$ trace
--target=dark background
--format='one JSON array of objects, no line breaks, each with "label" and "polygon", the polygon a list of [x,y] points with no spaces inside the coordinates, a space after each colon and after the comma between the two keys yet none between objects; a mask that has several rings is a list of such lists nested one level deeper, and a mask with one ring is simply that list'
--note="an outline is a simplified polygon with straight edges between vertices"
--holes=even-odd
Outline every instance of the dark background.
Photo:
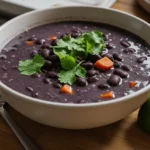
[{"label": "dark background", "polygon": [[4,14],[0,12],[0,25],[1,25],[12,18],[13,17],[10,17],[3,15]]}]

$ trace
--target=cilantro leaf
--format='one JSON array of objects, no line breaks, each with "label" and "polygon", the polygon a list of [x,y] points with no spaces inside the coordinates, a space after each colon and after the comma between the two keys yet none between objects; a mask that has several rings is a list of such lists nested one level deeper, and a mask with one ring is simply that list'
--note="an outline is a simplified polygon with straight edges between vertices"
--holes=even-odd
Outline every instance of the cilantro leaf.
[{"label": "cilantro leaf", "polygon": [[58,79],[61,83],[65,83],[66,85],[66,83],[72,85],[76,80],[76,76],[83,77],[85,77],[86,73],[86,70],[80,66],[78,65],[80,64],[76,65],[73,69],[69,70],[65,71],[67,70],[63,70],[59,72],[58,76],[59,78]]},{"label": "cilantro leaf", "polygon": [[61,48],[55,47],[54,49],[53,47],[54,54],[55,52],[56,56],[57,54],[60,59],[66,56],[67,55],[69,55],[69,51],[67,49],[63,48]]},{"label": "cilantro leaf", "polygon": [[76,75],[80,77],[84,77],[83,78],[86,76],[86,72],[85,68],[81,67],[82,66],[77,66],[76,71]]},{"label": "cilantro leaf", "polygon": [[77,64],[76,65],[76,61],[74,57],[68,55],[64,57],[61,59],[61,65],[63,69],[70,69],[74,68]]},{"label": "cilantro leaf", "polygon": [[81,56],[79,55],[84,55],[86,58],[88,55],[89,54],[97,54],[101,53],[105,46],[102,34],[98,31],[90,31],[92,32],[83,33],[80,37],[76,38],[73,38],[69,35],[63,38],[58,40],[57,46],[53,46],[54,53],[59,56],[60,59],[66,56],[66,55],[70,55],[74,57]]},{"label": "cilantro leaf", "polygon": [[59,76],[58,80],[62,83],[68,84],[72,85],[76,80],[75,71],[75,69],[71,69],[73,70],[67,70],[69,71],[63,70],[58,73],[58,78]]},{"label": "cilantro leaf", "polygon": [[[93,32],[88,32],[84,34],[84,38],[86,42],[86,52],[88,52],[90,54],[97,54],[97,55],[101,53],[99,52],[102,52],[105,46],[102,34],[100,33],[102,32],[96,31],[91,31]],[[87,56],[87,53],[86,54]]]},{"label": "cilantro leaf", "polygon": [[67,36],[59,40],[56,47],[59,48],[67,48],[68,50],[72,50],[72,45],[73,37],[72,39],[70,35],[68,36]]},{"label": "cilantro leaf", "polygon": [[37,54],[38,55],[36,55],[33,57],[33,61],[36,65],[37,66],[41,67],[41,63],[43,66],[44,62],[45,62],[43,57]]},{"label": "cilantro leaf", "polygon": [[92,54],[97,55],[102,52],[105,47],[104,45],[100,44],[96,44],[92,46]]},{"label": "cilantro leaf", "polygon": [[42,71],[40,70],[43,65],[44,65],[44,61],[43,57],[37,54],[37,56],[36,54],[32,60],[25,60],[19,61],[19,67],[18,68],[21,73],[21,74],[30,76],[31,75],[36,73],[40,73]]},{"label": "cilantro leaf", "polygon": [[78,39],[73,38],[69,35],[70,36],[67,36],[59,40],[58,39],[57,46],[53,46],[54,49],[65,49],[67,51],[73,51],[71,50],[80,51],[84,51],[83,38],[76,38]]}]

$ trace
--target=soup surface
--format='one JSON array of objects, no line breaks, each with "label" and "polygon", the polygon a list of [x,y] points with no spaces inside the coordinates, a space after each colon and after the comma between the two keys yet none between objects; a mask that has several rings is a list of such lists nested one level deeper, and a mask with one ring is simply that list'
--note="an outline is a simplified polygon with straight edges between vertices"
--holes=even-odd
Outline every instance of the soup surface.
[{"label": "soup surface", "polygon": [[[5,84],[15,90],[26,95],[49,101],[65,103],[87,103],[111,100],[133,93],[148,85],[150,80],[150,47],[141,39],[137,36],[120,28],[100,23],[82,22],[62,22],[49,24],[34,28],[21,34],[8,43],[2,50],[0,54],[0,80]],[[62,71],[62,67],[60,62],[60,58],[54,51],[54,47],[57,47],[59,40],[68,36],[73,39],[77,39],[86,33],[90,33],[96,31],[102,32],[101,36],[105,43],[99,54],[90,54],[85,56],[81,55],[75,57],[76,62],[82,67],[81,72],[82,75],[78,75],[72,68],[72,72],[73,83],[62,82],[60,78],[60,71]],[[44,60],[44,65],[39,72],[31,75],[25,75],[18,69],[19,61],[30,60],[39,54]],[[65,73],[70,70],[63,70],[66,72],[62,75],[62,80],[66,79],[70,80],[70,75],[66,74]],[[68,67],[72,61],[67,63]],[[59,49],[63,51],[63,48]]]}]

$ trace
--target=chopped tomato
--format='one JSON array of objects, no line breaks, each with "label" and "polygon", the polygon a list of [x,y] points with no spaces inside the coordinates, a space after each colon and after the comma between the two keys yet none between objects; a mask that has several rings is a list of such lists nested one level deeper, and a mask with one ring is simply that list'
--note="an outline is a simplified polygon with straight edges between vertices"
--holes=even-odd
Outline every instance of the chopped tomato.
[{"label": "chopped tomato", "polygon": [[51,39],[49,40],[53,40],[57,38],[57,37],[53,35],[53,36],[48,37]]},{"label": "chopped tomato", "polygon": [[137,84],[138,83],[134,81],[130,81],[129,84],[130,87],[132,88],[136,86]]},{"label": "chopped tomato", "polygon": [[104,71],[107,70],[108,70],[113,67],[114,63],[107,57],[104,57],[100,59],[95,62],[94,66],[99,69]]},{"label": "chopped tomato", "polygon": [[34,43],[34,41],[26,41],[25,43],[28,45],[33,45]]},{"label": "chopped tomato", "polygon": [[114,98],[114,92],[113,91],[109,91],[109,92],[104,93],[100,95],[100,98]]},{"label": "chopped tomato", "polygon": [[70,95],[74,94],[74,92],[71,86],[70,86],[66,84],[62,86],[60,91],[63,93],[70,94]]}]

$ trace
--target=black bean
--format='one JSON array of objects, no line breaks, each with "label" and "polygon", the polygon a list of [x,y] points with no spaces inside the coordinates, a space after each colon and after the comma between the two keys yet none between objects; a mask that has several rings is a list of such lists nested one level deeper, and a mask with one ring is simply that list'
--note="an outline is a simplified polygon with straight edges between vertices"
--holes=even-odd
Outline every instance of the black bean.
[{"label": "black bean", "polygon": [[93,77],[88,77],[87,81],[90,83],[91,83],[95,82],[99,80],[96,76],[91,76]]},{"label": "black bean", "polygon": [[50,78],[58,78],[58,74],[57,73],[53,71],[48,71],[50,72],[47,72],[46,76]]},{"label": "black bean", "polygon": [[122,46],[126,47],[130,47],[132,45],[127,41],[124,40],[120,42]]},{"label": "black bean", "polygon": [[132,54],[136,52],[136,50],[132,48],[126,48],[128,49],[124,49],[123,52],[127,54]]},{"label": "black bean", "polygon": [[107,81],[110,86],[115,86],[119,85],[120,81],[120,77],[117,75],[113,75],[107,80],[109,81]]},{"label": "black bean", "polygon": [[13,47],[17,48],[19,45],[20,44],[14,44]]},{"label": "black bean", "polygon": [[36,78],[42,77],[41,76],[41,74],[36,73],[32,75],[31,76],[31,77]]},{"label": "black bean", "polygon": [[107,43],[106,46],[106,48],[111,49],[115,46],[114,45],[113,43]]},{"label": "black bean", "polygon": [[71,37],[76,38],[80,36],[80,33],[71,33]]},{"label": "black bean", "polygon": [[137,60],[138,63],[143,63],[146,59],[147,61],[147,57],[143,56],[144,57],[139,57]]},{"label": "black bean", "polygon": [[113,57],[115,60],[122,61],[122,54],[115,53],[114,52]]},{"label": "black bean", "polygon": [[118,75],[122,78],[127,78],[128,77],[128,73],[123,71],[119,69],[115,69],[114,72],[114,74]]},{"label": "black bean", "polygon": [[31,37],[26,40],[28,41],[36,41],[38,39],[35,37]]},{"label": "black bean", "polygon": [[52,85],[56,88],[61,88],[63,86],[59,83],[55,83]]},{"label": "black bean", "polygon": [[98,88],[103,89],[108,89],[110,87],[106,84],[102,83],[98,85]]},{"label": "black bean", "polygon": [[31,53],[31,58],[32,58],[37,54],[38,54],[37,50],[33,50]]},{"label": "black bean", "polygon": [[86,86],[88,84],[85,78],[79,77],[76,79],[76,84],[80,86]]},{"label": "black bean", "polygon": [[52,81],[48,78],[44,78],[43,81],[45,83],[50,83]]},{"label": "black bean", "polygon": [[80,33],[80,31],[76,29],[72,29],[71,32],[78,33]]},{"label": "black bean", "polygon": [[112,55],[107,53],[108,54],[104,54],[103,56],[108,58],[112,60],[113,60],[113,56]]},{"label": "black bean", "polygon": [[102,58],[101,57],[100,55],[89,55],[89,57],[90,61],[94,63],[98,60]]},{"label": "black bean", "polygon": [[26,87],[26,90],[30,92],[33,92],[33,88],[31,87]]},{"label": "black bean", "polygon": [[107,35],[103,34],[103,37],[104,41],[108,41],[109,39]]},{"label": "black bean", "polygon": [[18,67],[19,66],[16,65],[12,66],[12,69],[18,69]]},{"label": "black bean", "polygon": [[53,39],[55,40],[52,40],[51,44],[52,46],[56,46],[58,41],[58,39]]},{"label": "black bean", "polygon": [[37,92],[32,92],[32,97],[38,97],[39,93]]},{"label": "black bean", "polygon": [[0,59],[4,60],[7,59],[7,56],[3,54],[1,54],[0,57]]},{"label": "black bean", "polygon": [[88,71],[87,70],[87,75],[91,77],[92,76],[94,76],[98,74],[98,71],[93,69]]},{"label": "black bean", "polygon": [[50,53],[51,51],[49,49],[45,48],[43,49],[42,50],[42,55],[45,59],[49,58]]},{"label": "black bean", "polygon": [[35,43],[39,45],[41,45],[45,43],[45,39],[38,39],[38,41],[37,39]]},{"label": "black bean", "polygon": [[93,66],[92,62],[84,62],[86,63],[83,63],[80,65],[86,69],[90,69],[94,67]]},{"label": "black bean", "polygon": [[122,63],[116,60],[114,60],[114,67],[116,68],[120,68],[122,65]]},{"label": "black bean", "polygon": [[126,71],[131,71],[132,68],[128,65],[122,65],[122,69]]},{"label": "black bean", "polygon": [[44,67],[44,68],[51,69],[52,66],[52,62],[51,61],[45,60]]},{"label": "black bean", "polygon": [[49,49],[51,48],[51,45],[49,44],[44,43],[41,48],[44,49],[46,48]]},{"label": "black bean", "polygon": [[54,55],[49,56],[49,60],[53,62],[59,62],[59,57],[58,56],[54,54]]}]

